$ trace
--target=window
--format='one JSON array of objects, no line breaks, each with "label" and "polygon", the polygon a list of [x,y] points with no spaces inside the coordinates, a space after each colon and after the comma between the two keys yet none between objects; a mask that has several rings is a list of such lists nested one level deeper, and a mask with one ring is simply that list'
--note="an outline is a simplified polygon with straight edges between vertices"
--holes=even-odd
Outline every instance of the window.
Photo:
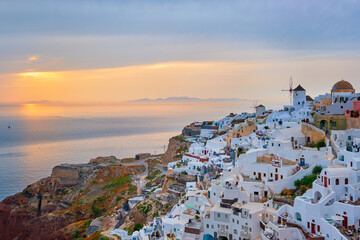
[{"label": "window", "polygon": [[351,136],[348,136],[348,140],[351,140]]},{"label": "window", "polygon": [[253,175],[256,176],[256,172],[253,172]]},{"label": "window", "polygon": [[283,175],[279,176],[282,178],[280,179],[283,179]]},{"label": "window", "polygon": [[263,173],[263,176],[266,177],[266,173]]},{"label": "window", "polygon": [[320,232],[320,225],[317,225],[317,231]]},{"label": "window", "polygon": [[276,167],[275,170],[276,174],[278,171],[278,169]]},{"label": "window", "polygon": [[211,225],[211,228],[214,229],[214,225]]},{"label": "window", "polygon": [[335,182],[336,185],[339,185],[339,179],[336,179]]},{"label": "window", "polygon": [[334,127],[336,127],[336,122],[331,122],[331,126]]},{"label": "window", "polygon": [[353,167],[353,162],[350,162],[350,166]]},{"label": "window", "polygon": [[227,231],[228,230],[228,226],[226,226]]},{"label": "window", "polygon": [[209,228],[209,224],[207,224],[206,227]]},{"label": "window", "polygon": [[220,213],[218,213],[218,217],[220,217]]},{"label": "window", "polygon": [[348,178],[345,178],[345,184],[348,184]]},{"label": "window", "polygon": [[239,224],[239,220],[237,220],[237,224]]},{"label": "window", "polygon": [[234,234],[237,234],[237,230],[235,228],[234,230]]}]

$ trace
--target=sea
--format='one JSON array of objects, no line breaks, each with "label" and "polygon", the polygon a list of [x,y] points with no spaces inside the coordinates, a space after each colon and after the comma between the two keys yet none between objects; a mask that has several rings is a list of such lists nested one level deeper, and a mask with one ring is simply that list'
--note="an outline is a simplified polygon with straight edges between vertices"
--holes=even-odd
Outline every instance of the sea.
[{"label": "sea", "polygon": [[215,120],[221,119],[230,113],[239,113],[251,110],[252,103],[239,101],[226,102],[145,102],[81,104],[49,103],[33,103],[14,105],[0,105],[0,201],[7,197],[21,191],[28,185],[50,175],[54,166],[65,163],[87,163],[91,159],[100,156],[114,156],[118,158],[133,157],[136,153],[147,152],[157,154],[164,153],[167,147],[168,141],[171,137],[180,134],[182,129],[185,125],[194,121]]}]

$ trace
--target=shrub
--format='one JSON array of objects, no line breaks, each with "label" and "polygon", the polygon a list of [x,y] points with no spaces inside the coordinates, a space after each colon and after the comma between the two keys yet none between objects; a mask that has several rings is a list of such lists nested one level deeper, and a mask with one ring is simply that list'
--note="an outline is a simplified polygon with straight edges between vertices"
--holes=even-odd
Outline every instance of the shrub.
[{"label": "shrub", "polygon": [[320,174],[322,170],[322,166],[316,165],[318,166],[315,166],[312,172],[314,174]]},{"label": "shrub", "polygon": [[159,215],[158,211],[157,211],[153,213],[153,217],[155,218],[160,216]]},{"label": "shrub", "polygon": [[137,188],[135,188],[137,187],[131,184],[129,184],[129,188],[128,192],[131,193],[135,192]]},{"label": "shrub", "polygon": [[110,238],[102,235],[97,239],[100,240],[110,240]]},{"label": "shrub", "polygon": [[143,225],[139,223],[135,224],[135,225],[133,229],[133,231],[138,231],[142,229],[143,227]]},{"label": "shrub", "polygon": [[79,236],[79,231],[77,230],[75,230],[71,233],[70,237],[74,239],[78,238]]},{"label": "shrub", "polygon": [[239,147],[237,151],[237,157],[241,156],[239,155],[243,153],[243,148]]},{"label": "shrub", "polygon": [[325,141],[323,140],[321,140],[315,144],[315,146],[318,150],[323,147],[326,147]]},{"label": "shrub", "polygon": [[126,177],[122,177],[113,179],[110,180],[110,183],[109,183],[103,187],[103,189],[112,188],[116,188],[127,183],[132,181],[131,177],[129,176],[124,176]]},{"label": "shrub", "polygon": [[301,180],[297,179],[294,183],[294,184],[296,187],[300,187],[301,183]]},{"label": "shrub", "polygon": [[102,212],[102,210],[97,207],[97,206],[93,204],[91,207],[91,216],[95,218],[100,216]]},{"label": "shrub", "polygon": [[185,137],[183,135],[179,135],[172,138],[179,141],[185,141]]}]

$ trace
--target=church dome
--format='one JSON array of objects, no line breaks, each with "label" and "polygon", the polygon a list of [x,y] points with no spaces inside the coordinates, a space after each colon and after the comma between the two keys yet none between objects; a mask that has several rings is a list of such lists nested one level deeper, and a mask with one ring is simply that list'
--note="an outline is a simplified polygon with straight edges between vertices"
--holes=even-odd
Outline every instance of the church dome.
[{"label": "church dome", "polygon": [[348,81],[340,80],[342,81],[337,81],[339,82],[335,83],[332,89],[333,90],[354,90],[354,89],[351,83],[347,82]]}]

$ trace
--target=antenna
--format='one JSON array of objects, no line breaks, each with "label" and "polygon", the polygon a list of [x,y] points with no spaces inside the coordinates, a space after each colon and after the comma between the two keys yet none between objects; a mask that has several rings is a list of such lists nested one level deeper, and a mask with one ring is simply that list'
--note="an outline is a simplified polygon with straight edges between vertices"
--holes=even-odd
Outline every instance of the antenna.
[{"label": "antenna", "polygon": [[283,91],[288,91],[289,93],[289,98],[290,104],[292,104],[293,92],[293,83],[292,76],[290,76],[289,83],[289,89],[285,90],[280,90]]},{"label": "antenna", "polygon": [[257,103],[257,99],[256,101],[254,101],[252,106],[254,114],[255,112],[256,114],[256,109],[258,105]]}]

